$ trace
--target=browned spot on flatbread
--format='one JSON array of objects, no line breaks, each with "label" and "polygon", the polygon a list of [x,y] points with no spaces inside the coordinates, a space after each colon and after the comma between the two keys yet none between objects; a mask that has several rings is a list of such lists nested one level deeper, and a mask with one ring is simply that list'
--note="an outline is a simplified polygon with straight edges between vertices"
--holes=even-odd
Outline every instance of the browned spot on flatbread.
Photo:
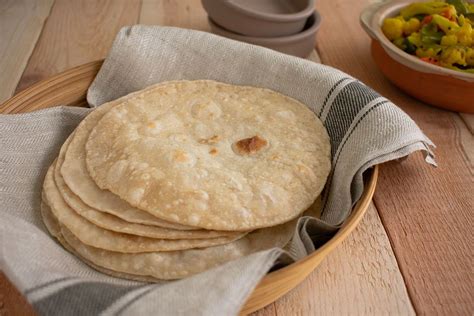
[{"label": "browned spot on flatbread", "polygon": [[256,153],[262,150],[268,143],[266,140],[257,135],[250,138],[243,139],[236,142],[235,144],[235,148],[239,154],[244,155],[251,155]]}]

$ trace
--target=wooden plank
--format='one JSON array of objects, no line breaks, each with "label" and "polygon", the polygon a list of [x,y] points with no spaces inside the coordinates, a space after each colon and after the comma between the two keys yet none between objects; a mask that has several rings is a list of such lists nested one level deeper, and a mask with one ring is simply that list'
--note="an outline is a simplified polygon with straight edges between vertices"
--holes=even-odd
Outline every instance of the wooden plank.
[{"label": "wooden plank", "polygon": [[[458,142],[462,149],[459,153],[463,154],[468,161],[470,165],[471,172],[474,165],[474,138],[472,133],[466,126],[466,121],[462,117],[455,113],[450,113],[453,120],[453,128],[457,134],[457,138]],[[472,115],[471,118],[474,118]]]},{"label": "wooden plank", "polygon": [[414,315],[414,311],[407,293],[406,288],[388,239],[377,212],[372,203],[365,216],[354,232],[332,253],[323,262],[307,279],[291,292],[274,303],[277,315]]},{"label": "wooden plank", "polygon": [[414,155],[402,163],[393,162],[383,165],[375,197],[375,203],[390,239],[416,312],[423,314],[471,314],[474,309],[473,291],[474,275],[472,267],[473,249],[472,225],[473,221],[472,212],[474,208],[473,181],[473,167],[461,144],[460,135],[467,135],[458,131],[466,126],[457,124],[451,113],[425,105],[404,94],[385,79],[370,57],[369,38],[359,26],[358,16],[362,9],[370,1],[362,0],[351,1],[351,9],[347,11],[347,3],[342,0],[336,0],[330,2],[318,1],[318,6],[325,19],[319,34],[319,53],[324,63],[338,68],[358,78],[403,108],[438,146],[436,152],[439,165],[437,169],[428,166],[419,155]]},{"label": "wooden plank", "polygon": [[100,1],[78,0],[73,1],[67,0],[57,0],[52,9],[51,14],[44,27],[43,31],[17,88],[17,92],[38,81],[57,73],[81,64],[100,59],[105,57],[118,30],[123,26],[135,24],[138,20],[140,5],[140,0],[112,0]]},{"label": "wooden plank", "polygon": [[207,15],[201,4],[201,0],[182,0],[178,1],[168,0],[143,0],[142,7],[139,20],[141,24],[169,26],[174,26],[205,31],[209,31],[210,29],[207,20]]},{"label": "wooden plank", "polygon": [[472,135],[473,133],[474,135],[474,114],[460,113],[459,114],[460,116],[468,128]]},{"label": "wooden plank", "polygon": [[49,15],[54,0],[41,0],[37,1],[25,0],[6,0],[0,2],[0,28],[1,32],[0,49],[0,68],[2,71],[2,76],[0,76],[0,104],[12,96],[24,70],[43,27],[44,22]]}]

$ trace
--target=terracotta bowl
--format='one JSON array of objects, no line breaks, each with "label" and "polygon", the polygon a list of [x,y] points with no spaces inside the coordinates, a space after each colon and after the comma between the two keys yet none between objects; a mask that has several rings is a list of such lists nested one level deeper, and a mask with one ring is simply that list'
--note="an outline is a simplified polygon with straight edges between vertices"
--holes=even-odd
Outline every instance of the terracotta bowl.
[{"label": "terracotta bowl", "polygon": [[397,47],[386,38],[381,29],[382,22],[385,18],[397,15],[402,8],[412,2],[408,0],[401,1],[376,3],[364,9],[360,17],[361,25],[372,39],[371,50],[374,61],[383,73],[390,81],[408,94],[422,101],[438,107],[459,112],[474,113],[474,74],[461,72],[445,68],[424,62],[412,55],[406,53]]},{"label": "terracotta bowl", "polygon": [[314,10],[314,0],[225,0],[202,0],[202,5],[212,20],[224,28],[235,33],[249,36],[260,37],[273,37],[286,36],[298,33],[302,31],[308,18],[310,17]]},{"label": "terracotta bowl", "polygon": [[321,23],[321,18],[318,12],[316,10],[308,19],[302,32],[293,35],[280,37],[254,37],[237,34],[226,29],[219,25],[209,17],[209,22],[212,32],[218,35],[232,39],[248,43],[262,46],[291,55],[304,58],[310,55],[315,46],[316,35]]}]

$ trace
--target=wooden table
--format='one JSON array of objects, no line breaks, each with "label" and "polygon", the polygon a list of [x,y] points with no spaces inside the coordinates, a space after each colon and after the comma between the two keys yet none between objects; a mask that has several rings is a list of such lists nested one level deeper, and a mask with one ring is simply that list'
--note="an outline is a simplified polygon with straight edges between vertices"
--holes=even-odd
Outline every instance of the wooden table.
[{"label": "wooden table", "polygon": [[[260,311],[255,315],[277,315],[406,314],[472,315],[474,307],[473,235],[472,231],[474,204],[474,116],[444,111],[426,105],[406,95],[388,82],[374,64],[369,53],[369,39],[359,25],[358,15],[369,0],[321,0],[316,3],[323,20],[316,47],[322,63],[338,68],[361,80],[404,109],[437,145],[436,153],[439,167],[433,168],[426,164],[420,154],[415,154],[402,162],[391,162],[382,166],[377,190],[369,211],[355,232],[315,271],[298,287],[285,296]],[[203,30],[210,30],[199,0],[103,0],[1,0],[0,5],[0,102],[36,82],[74,66],[105,57],[118,30],[123,26],[137,23],[167,25]],[[4,275],[0,274],[0,315],[33,314],[31,308]]]}]

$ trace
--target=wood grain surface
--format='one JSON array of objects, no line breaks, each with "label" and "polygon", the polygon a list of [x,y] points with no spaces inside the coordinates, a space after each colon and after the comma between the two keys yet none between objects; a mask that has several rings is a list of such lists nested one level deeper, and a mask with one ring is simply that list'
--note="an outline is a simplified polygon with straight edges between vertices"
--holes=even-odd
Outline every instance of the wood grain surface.
[{"label": "wood grain surface", "polygon": [[1,32],[0,49],[0,67],[2,74],[0,77],[0,104],[12,96],[29,58],[43,27],[43,23],[48,16],[52,7],[54,0],[40,0],[36,1],[26,0],[3,0],[0,5],[0,28]]},{"label": "wood grain surface", "polygon": [[140,10],[140,0],[105,0],[101,1],[81,0],[55,0],[51,13],[45,24],[40,38],[33,52],[16,91],[22,90],[33,83],[78,65],[104,58],[107,53],[118,30],[123,26],[137,23]]},{"label": "wood grain surface", "polygon": [[[352,0],[348,9],[348,2],[343,0],[317,1],[323,21],[317,42],[318,53],[323,63],[339,68],[363,81],[404,109],[438,146],[436,151],[439,168],[433,169],[425,164],[420,154],[414,155],[405,161],[389,163],[383,166],[374,205],[355,232],[315,271],[298,287],[271,305],[259,311],[255,315],[325,315],[352,314],[356,315],[411,314],[470,315],[474,309],[473,251],[471,246],[474,242],[471,230],[474,206],[473,136],[474,116],[456,114],[430,107],[409,97],[388,82],[377,69],[370,57],[369,40],[359,25],[358,15],[368,0]],[[68,68],[105,57],[115,35],[121,26],[138,23],[166,25],[208,30],[205,13],[202,9],[199,0],[111,0],[107,1],[71,0],[56,0],[30,57],[35,39],[31,40],[26,36],[17,36],[14,43],[19,48],[14,56],[23,56],[24,63],[2,72],[1,80],[23,73],[17,91]],[[0,274],[0,314],[32,314],[31,308],[20,299],[11,284]],[[0,96],[13,94],[16,86],[0,84]],[[0,28],[4,30],[5,21],[1,15],[6,5],[15,1],[0,1]],[[4,46],[0,45],[0,66],[5,60],[16,63],[4,53]],[[25,9],[22,20],[31,22]],[[17,30],[20,26],[11,26],[13,22],[8,22],[10,29]],[[6,33],[2,32],[0,43],[4,43]],[[48,16],[42,15],[42,22]]]},{"label": "wood grain surface", "polygon": [[461,147],[460,154],[465,156],[467,162],[470,167],[467,171],[472,171],[472,167],[474,166],[474,138],[472,133],[469,129],[464,127],[465,120],[461,117],[455,113],[451,113],[451,118],[453,119],[454,131],[457,135],[458,145]]},{"label": "wood grain surface", "polygon": [[342,0],[322,1],[317,3],[325,18],[319,36],[319,50],[323,63],[334,66],[358,78],[394,102],[408,113],[437,145],[436,154],[439,168],[432,168],[425,163],[420,154],[414,155],[402,163],[391,162],[381,167],[381,176],[375,196],[375,203],[390,239],[415,309],[419,314],[470,315],[474,310],[473,236],[472,232],[474,201],[474,188],[473,167],[463,146],[461,137],[473,137],[467,133],[460,133],[460,129],[466,129],[465,125],[454,119],[452,113],[428,106],[409,97],[388,82],[375,66],[370,57],[368,36],[358,26],[358,15],[367,1],[352,1],[350,10],[345,14],[336,14],[347,9],[347,2]]},{"label": "wood grain surface", "polygon": [[173,26],[198,30],[205,31],[209,31],[210,28],[207,22],[207,15],[200,3],[200,1],[194,0],[182,0],[178,1],[174,0],[142,0],[142,4],[139,21],[140,24],[154,25]]},{"label": "wood grain surface", "polygon": [[474,134],[474,114],[461,113],[459,114],[466,125],[471,133]]},{"label": "wood grain surface", "polygon": [[325,260],[312,274],[295,289],[274,303],[255,314],[260,316],[277,315],[413,315],[414,313],[404,282],[387,236],[374,205],[372,203],[365,216],[354,232],[332,253]]}]

